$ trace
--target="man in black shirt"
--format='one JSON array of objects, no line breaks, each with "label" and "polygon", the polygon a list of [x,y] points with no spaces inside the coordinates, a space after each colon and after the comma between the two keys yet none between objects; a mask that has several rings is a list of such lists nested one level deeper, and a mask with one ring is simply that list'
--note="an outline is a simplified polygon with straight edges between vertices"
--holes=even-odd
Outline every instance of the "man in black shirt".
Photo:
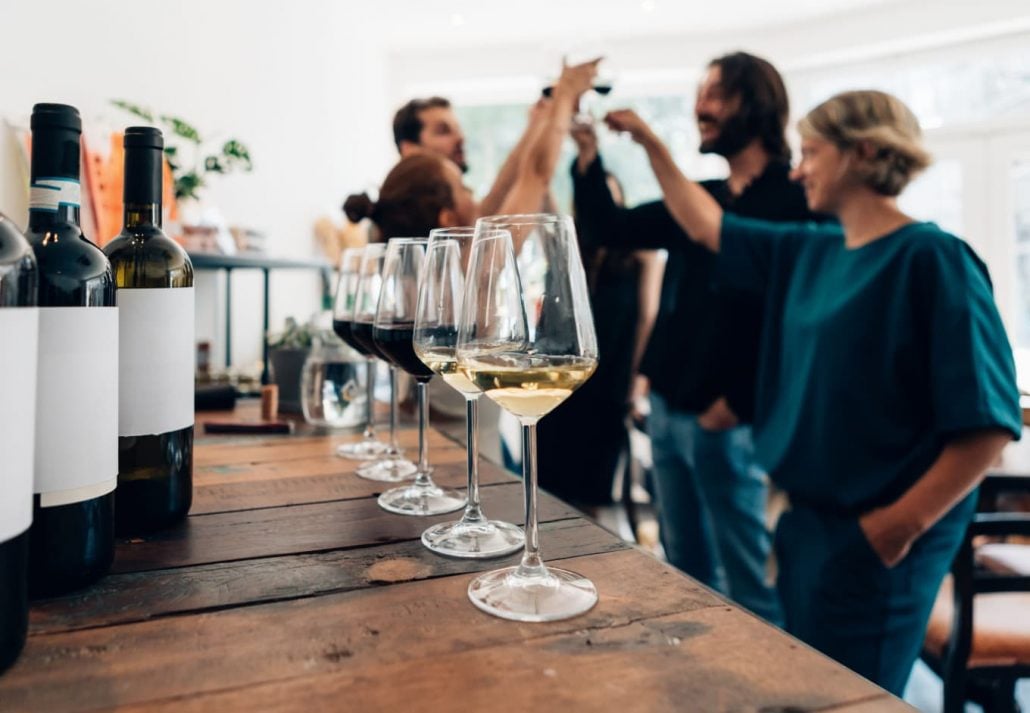
[{"label": "man in black shirt", "polygon": [[[671,563],[776,624],[782,620],[778,601],[765,576],[771,540],[765,521],[768,479],[754,461],[750,427],[761,324],[761,305],[750,296],[715,292],[711,284],[716,256],[687,238],[661,201],[620,210],[611,199],[601,158],[583,146],[573,169],[575,213],[584,241],[611,246],[667,249],[668,254],[659,312],[640,370],[651,382],[651,436],[654,455],[655,485],[663,545]],[[789,112],[786,89],[775,67],[760,58],[738,52],[712,61],[698,91],[695,112],[701,135],[700,150],[727,158],[730,177],[703,184],[725,209],[744,216],[786,221],[811,219],[802,189],[788,179],[790,152],[784,135]]]}]

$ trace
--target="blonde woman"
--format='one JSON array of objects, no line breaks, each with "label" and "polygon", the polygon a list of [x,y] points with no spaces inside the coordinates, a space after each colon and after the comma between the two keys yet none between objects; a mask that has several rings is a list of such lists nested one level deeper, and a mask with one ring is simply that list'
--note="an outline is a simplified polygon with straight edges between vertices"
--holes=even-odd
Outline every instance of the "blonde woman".
[{"label": "blonde woman", "polygon": [[778,587],[790,632],[896,694],[901,694],[919,649],[934,597],[960,542],[974,507],[974,489],[1005,444],[1020,434],[1020,414],[1011,349],[996,308],[986,267],[963,240],[901,213],[896,198],[912,177],[929,164],[916,118],[901,101],[880,91],[856,91],[839,94],[814,109],[800,123],[802,159],[792,176],[803,185],[810,210],[836,214],[841,225],[775,224],[727,215],[704,189],[682,176],[666,148],[632,111],[613,112],[607,119],[612,128],[629,132],[646,150],[670,211],[691,239],[717,253],[722,285],[762,295],[765,309],[754,433],[759,459],[793,502],[777,527]]}]

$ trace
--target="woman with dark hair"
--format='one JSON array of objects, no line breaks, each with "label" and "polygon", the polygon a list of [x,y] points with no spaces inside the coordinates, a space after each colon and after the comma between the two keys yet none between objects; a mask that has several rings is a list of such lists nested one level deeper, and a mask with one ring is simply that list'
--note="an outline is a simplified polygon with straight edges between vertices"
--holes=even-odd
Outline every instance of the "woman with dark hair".
[{"label": "woman with dark hair", "polygon": [[791,505],[776,529],[778,584],[788,631],[899,696],[920,648],[934,598],[964,535],[974,507],[976,486],[1007,442],[1021,435],[1021,416],[1012,353],[993,298],[987,268],[963,240],[901,213],[896,198],[914,175],[930,164],[915,116],[899,99],[876,90],[840,93],[812,110],[800,123],[802,159],[792,176],[803,185],[810,209],[837,215],[841,224],[778,224],[733,216],[677,169],[668,150],[633,111],[612,112],[607,120],[612,129],[626,131],[646,150],[670,211],[692,241],[717,254],[720,282],[762,297],[765,310],[754,427],[758,459],[790,497]]},{"label": "woman with dark hair", "polygon": [[384,241],[394,237],[412,237],[427,236],[433,228],[467,225],[475,220],[475,206],[471,192],[463,183],[460,170],[453,162],[435,153],[421,152],[400,160],[385,178],[381,188],[378,201],[373,203],[366,193],[351,195],[344,203],[343,209],[349,220],[356,223],[368,217],[378,228],[379,238]]}]

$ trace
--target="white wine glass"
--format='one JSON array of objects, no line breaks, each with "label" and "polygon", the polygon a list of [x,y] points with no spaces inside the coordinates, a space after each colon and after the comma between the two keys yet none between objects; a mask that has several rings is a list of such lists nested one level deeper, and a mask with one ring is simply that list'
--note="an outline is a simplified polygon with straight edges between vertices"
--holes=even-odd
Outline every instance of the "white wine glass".
[{"label": "white wine glass", "polygon": [[362,441],[342,445],[337,448],[337,454],[342,457],[359,460],[368,460],[378,458],[387,451],[388,446],[377,439],[374,427],[374,380],[376,354],[354,335],[353,328],[355,306],[358,299],[362,265],[366,248],[351,248],[343,251],[340,262],[340,275],[333,310],[333,331],[346,343],[366,358],[367,406],[367,418]]},{"label": "white wine glass", "polygon": [[[480,575],[469,584],[468,595],[476,606],[492,615],[517,621],[536,622],[566,619],[586,612],[597,603],[597,590],[590,580],[573,572],[546,566],[540,552],[537,505],[536,424],[589,378],[597,367],[598,351],[585,278],[571,219],[555,215],[496,216],[479,220],[468,269],[458,335],[457,356],[459,370],[485,394],[519,419],[523,427],[523,474],[526,511],[525,546],[521,564]],[[510,236],[494,234],[505,230]]]},{"label": "white wine glass", "polygon": [[[459,521],[436,524],[422,533],[422,542],[429,550],[443,555],[462,558],[488,558],[511,554],[524,546],[524,532],[514,524],[486,518],[481,509],[478,466],[478,401],[482,392],[457,369],[456,352],[459,316],[464,289],[464,274],[475,232],[472,227],[434,229],[430,233],[426,261],[420,284],[413,341],[416,354],[431,369],[466,399],[468,499],[463,515]],[[492,231],[500,236],[502,231]]]},{"label": "white wine glass", "polygon": [[432,480],[428,457],[428,436],[427,431],[429,416],[428,385],[435,373],[416,356],[413,340],[419,283],[426,259],[427,238],[391,238],[388,243],[382,271],[382,286],[375,317],[373,339],[380,354],[413,377],[417,385],[419,421],[419,457],[414,483],[408,486],[387,490],[378,497],[378,505],[386,511],[404,515],[427,516],[453,512],[466,506],[466,497],[456,490],[438,487]]}]

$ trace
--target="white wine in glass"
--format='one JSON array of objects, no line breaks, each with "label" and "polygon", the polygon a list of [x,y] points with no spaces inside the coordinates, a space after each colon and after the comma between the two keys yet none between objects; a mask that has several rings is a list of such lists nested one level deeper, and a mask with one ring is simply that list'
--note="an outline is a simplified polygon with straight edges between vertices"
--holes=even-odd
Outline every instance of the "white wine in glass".
[{"label": "white wine in glass", "polygon": [[[525,550],[520,565],[482,574],[471,582],[467,594],[476,606],[492,615],[517,621],[538,622],[569,618],[586,612],[597,603],[597,590],[590,580],[574,572],[545,566],[540,551],[537,508],[536,429],[538,421],[558,406],[595,371],[599,354],[585,279],[572,222],[568,217],[541,214],[484,218],[477,222],[477,235],[472,248],[458,333],[458,368],[475,387],[519,419],[523,427],[523,475],[526,506]],[[498,229],[509,235],[495,235]]]},{"label": "white wine in glass", "polygon": [[463,368],[467,379],[502,407],[520,419],[538,419],[550,412],[571,395],[573,391],[585,382],[596,369],[597,359],[577,356],[540,356],[505,353],[496,355],[487,355],[465,361]]}]

